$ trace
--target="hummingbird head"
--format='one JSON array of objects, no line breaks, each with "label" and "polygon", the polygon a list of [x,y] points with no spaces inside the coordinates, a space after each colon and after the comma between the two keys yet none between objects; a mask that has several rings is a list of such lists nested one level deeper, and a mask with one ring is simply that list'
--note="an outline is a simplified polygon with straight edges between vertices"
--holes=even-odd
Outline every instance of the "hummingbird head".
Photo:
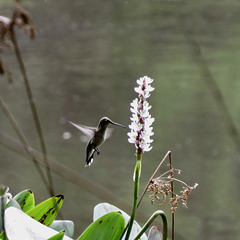
[{"label": "hummingbird head", "polygon": [[100,119],[98,127],[102,127],[106,128],[111,124],[118,126],[123,127],[125,128],[126,127],[122,125],[114,122],[108,118],[106,117],[104,117]]}]

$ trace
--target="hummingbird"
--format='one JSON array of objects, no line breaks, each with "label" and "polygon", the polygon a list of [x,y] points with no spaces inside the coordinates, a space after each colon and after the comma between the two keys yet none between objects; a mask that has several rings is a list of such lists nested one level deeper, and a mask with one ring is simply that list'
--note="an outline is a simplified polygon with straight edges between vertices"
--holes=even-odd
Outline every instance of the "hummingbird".
[{"label": "hummingbird", "polygon": [[68,121],[68,122],[78,129],[88,137],[90,138],[86,148],[86,158],[85,167],[91,165],[93,161],[95,151],[96,153],[97,151],[97,155],[100,155],[100,151],[99,147],[104,143],[106,139],[110,138],[113,131],[113,129],[109,128],[108,128],[110,124],[114,125],[126,128],[126,127],[118,123],[114,122],[108,118],[106,117],[102,117],[99,122],[97,127],[90,127],[73,123],[74,122]]}]

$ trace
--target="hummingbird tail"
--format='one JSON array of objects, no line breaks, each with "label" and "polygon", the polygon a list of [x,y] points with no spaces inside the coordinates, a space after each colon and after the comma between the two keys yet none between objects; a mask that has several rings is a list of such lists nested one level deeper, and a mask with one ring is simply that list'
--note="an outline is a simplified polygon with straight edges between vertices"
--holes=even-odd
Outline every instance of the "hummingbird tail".
[{"label": "hummingbird tail", "polygon": [[93,160],[94,151],[87,160],[86,158],[86,160],[85,167],[90,166],[92,164]]}]

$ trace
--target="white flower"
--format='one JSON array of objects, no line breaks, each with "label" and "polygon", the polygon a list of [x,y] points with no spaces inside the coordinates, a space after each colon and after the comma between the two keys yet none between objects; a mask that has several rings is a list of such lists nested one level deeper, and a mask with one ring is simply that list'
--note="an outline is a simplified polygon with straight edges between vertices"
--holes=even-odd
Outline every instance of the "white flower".
[{"label": "white flower", "polygon": [[132,108],[130,108],[130,111],[134,113],[135,112],[137,111],[138,105],[138,98],[136,98],[136,100],[135,98],[131,104],[130,104]]},{"label": "white flower", "polygon": [[142,77],[136,81],[138,85],[143,85],[144,83],[145,80],[145,84],[149,84],[153,82],[153,79],[150,78],[146,76]]},{"label": "white flower", "polygon": [[131,118],[129,119],[133,122],[137,122],[138,118],[138,117],[137,113],[133,113]]},{"label": "white flower", "polygon": [[147,111],[151,109],[151,105],[149,105],[149,104],[146,100],[143,104],[143,109],[145,109]]},{"label": "white flower", "polygon": [[132,112],[131,123],[129,126],[130,130],[131,130],[128,134],[129,139],[127,140],[131,143],[134,143],[138,151],[142,152],[146,151],[150,151],[153,147],[149,144],[153,142],[153,140],[149,138],[154,134],[152,130],[154,129],[151,126],[155,119],[151,117],[152,116],[148,113],[152,106],[145,100],[151,95],[150,93],[155,89],[150,85],[153,81],[154,80],[146,76],[144,76],[137,80],[137,84],[140,86],[134,88],[135,92],[139,93],[138,94],[138,98],[135,98],[131,104],[129,105],[131,106],[130,111]]}]

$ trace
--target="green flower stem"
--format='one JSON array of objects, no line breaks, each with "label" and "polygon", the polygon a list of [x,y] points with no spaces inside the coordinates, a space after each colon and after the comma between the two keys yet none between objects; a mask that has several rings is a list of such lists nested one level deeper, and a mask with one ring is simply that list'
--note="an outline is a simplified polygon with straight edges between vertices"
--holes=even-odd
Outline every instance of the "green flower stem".
[{"label": "green flower stem", "polygon": [[135,211],[136,213],[138,199],[139,191],[139,183],[141,172],[141,168],[142,152],[137,152],[137,159],[134,172],[134,196],[133,207],[131,217],[129,221],[129,224],[125,239],[126,240],[128,240],[131,232],[135,216]]},{"label": "green flower stem", "polygon": [[141,231],[139,233],[134,239],[135,240],[139,240],[142,235],[149,227],[155,219],[157,217],[160,215],[162,217],[163,225],[163,233],[162,240],[167,240],[168,225],[167,218],[166,214],[163,211],[159,210],[154,213],[143,227]]}]

